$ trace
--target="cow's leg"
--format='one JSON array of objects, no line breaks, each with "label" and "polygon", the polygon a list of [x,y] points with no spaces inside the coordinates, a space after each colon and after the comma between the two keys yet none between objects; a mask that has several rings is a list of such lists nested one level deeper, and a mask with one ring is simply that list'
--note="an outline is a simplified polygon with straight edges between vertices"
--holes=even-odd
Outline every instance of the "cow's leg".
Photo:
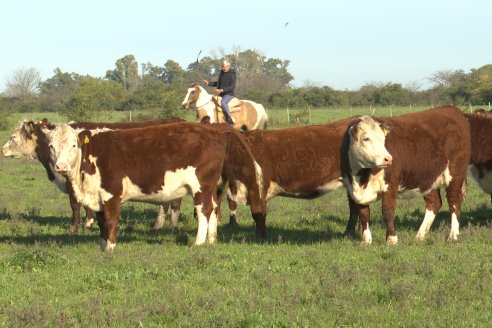
[{"label": "cow's leg", "polygon": [[[110,253],[114,250],[117,240],[117,231],[120,214],[120,210],[121,200],[119,197],[113,197],[104,203],[104,223],[107,234],[107,236],[105,239],[101,234],[101,239],[100,244],[101,250]],[[99,217],[98,220],[99,223]]]},{"label": "cow's leg", "polygon": [[96,217],[100,231],[100,245],[101,251],[104,251],[106,247],[106,241],[108,238],[108,231],[106,223],[106,219],[104,213],[104,211],[97,211],[96,213]]},{"label": "cow's leg", "polygon": [[85,211],[86,215],[84,227],[89,228],[92,226],[95,221],[94,218],[94,214],[93,210],[86,206],[84,206]]},{"label": "cow's leg", "polygon": [[159,230],[162,228],[165,221],[165,218],[167,214],[170,204],[171,203],[167,202],[158,206],[158,213],[153,229],[155,230]]},{"label": "cow's leg", "polygon": [[171,202],[171,214],[170,227],[173,229],[178,227],[180,211],[181,203],[182,199],[180,198],[172,201]]},{"label": "cow's leg", "polygon": [[217,242],[217,233],[218,219],[217,214],[219,210],[217,199],[217,195],[216,193],[212,193],[212,197],[211,202],[212,206],[212,210],[210,213],[208,227],[208,242],[209,244],[213,244]]},{"label": "cow's leg", "polygon": [[255,222],[257,235],[261,240],[266,240],[266,213],[267,205],[265,200],[259,198],[259,193],[254,190],[255,189],[250,189],[248,195],[250,206],[251,213]]},{"label": "cow's leg", "polygon": [[360,220],[360,230],[362,241],[362,243],[368,245],[372,243],[372,235],[369,227],[370,217],[370,209],[369,205],[363,205],[353,203],[355,204],[354,209],[354,211],[355,209]]},{"label": "cow's leg", "polygon": [[73,187],[69,180],[67,179],[65,184],[69,198],[70,205],[72,210],[72,220],[71,225],[69,229],[72,233],[77,231],[79,227],[80,223],[80,205],[77,201]]},{"label": "cow's leg", "polygon": [[458,240],[459,230],[459,223],[461,215],[461,204],[462,204],[466,187],[466,180],[462,179],[460,182],[458,178],[450,181],[450,183],[446,190],[446,197],[448,202],[449,210],[451,217],[451,227],[450,232],[448,237],[448,241],[454,241]]},{"label": "cow's leg", "polygon": [[343,235],[352,239],[355,237],[355,230],[358,217],[359,205],[356,204],[347,192],[348,201],[349,205],[349,220],[347,224],[347,226]]},{"label": "cow's leg", "polygon": [[216,202],[217,206],[216,209],[217,221],[220,222],[222,221],[221,207],[225,186],[224,184],[217,186],[216,195]]},{"label": "cow's leg", "polygon": [[236,213],[237,207],[237,203],[232,199],[228,196],[228,198],[227,196],[230,213],[230,217],[229,224],[232,225],[237,225],[237,218]]},{"label": "cow's leg", "polygon": [[397,244],[398,240],[396,232],[394,225],[395,214],[396,208],[396,192],[394,187],[390,186],[388,191],[382,194],[382,213],[384,221],[385,221],[387,230],[386,235],[386,243],[389,245],[393,245]]},{"label": "cow's leg", "polygon": [[439,189],[436,189],[424,196],[424,198],[426,205],[426,209],[424,218],[422,223],[416,236],[416,241],[423,241],[427,235],[434,220],[438,212],[442,206],[442,200],[441,195]]},{"label": "cow's leg", "polygon": [[252,215],[255,222],[257,236],[262,240],[266,240],[266,213],[262,212],[258,212],[252,211]]},{"label": "cow's leg", "polygon": [[206,242],[208,227],[208,218],[204,211],[204,196],[202,192],[197,192],[194,196],[194,202],[195,214],[197,218],[198,222],[198,226],[197,233],[195,241],[195,245],[198,246],[202,245]]}]

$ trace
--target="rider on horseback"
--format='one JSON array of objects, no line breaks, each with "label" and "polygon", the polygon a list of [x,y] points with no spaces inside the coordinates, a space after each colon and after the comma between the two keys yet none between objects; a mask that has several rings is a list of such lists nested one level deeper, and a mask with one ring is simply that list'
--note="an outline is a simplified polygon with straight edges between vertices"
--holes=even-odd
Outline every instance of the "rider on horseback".
[{"label": "rider on horseback", "polygon": [[227,122],[232,125],[234,122],[228,104],[230,100],[234,97],[234,91],[236,83],[236,74],[231,68],[230,62],[224,59],[222,69],[219,74],[218,81],[214,82],[210,82],[204,79],[203,82],[207,85],[216,87],[215,93],[222,97],[221,104],[222,109]]}]

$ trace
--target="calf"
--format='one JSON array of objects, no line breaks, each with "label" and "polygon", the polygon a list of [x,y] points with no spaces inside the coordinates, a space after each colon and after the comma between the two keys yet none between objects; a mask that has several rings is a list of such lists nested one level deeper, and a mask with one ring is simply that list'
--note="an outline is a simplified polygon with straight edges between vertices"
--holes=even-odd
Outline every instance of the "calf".
[{"label": "calf", "polygon": [[262,192],[261,171],[239,132],[229,127],[214,130],[211,126],[191,123],[176,123],[142,128],[112,131],[76,130],[67,125],[58,126],[52,131],[45,129],[50,142],[50,163],[54,170],[64,175],[71,182],[78,201],[96,211],[100,232],[100,246],[102,250],[112,251],[116,243],[116,235],[121,203],[129,200],[160,203],[183,197],[187,193],[193,197],[198,218],[198,229],[195,245],[204,244],[207,239],[210,244],[215,243],[217,232],[217,200],[216,189],[220,179],[229,179],[238,180],[247,185],[252,214],[257,226],[264,226],[266,206],[261,196]]},{"label": "calf", "polygon": [[[386,239],[388,244],[397,244],[397,237],[394,224],[397,196],[414,195],[424,195],[427,205],[425,217],[417,236],[418,241],[423,239],[427,233],[441,203],[438,189],[442,186],[446,186],[446,195],[451,215],[451,227],[448,240],[456,240],[459,233],[459,223],[466,179],[466,173],[471,151],[470,126],[464,114],[453,105],[389,118],[378,118],[371,128],[366,128],[370,118],[354,121],[348,129],[341,150],[341,168],[344,182],[347,188],[352,204],[359,213],[364,243],[371,243],[372,239],[369,227],[369,204],[382,198],[382,212],[387,228]],[[357,148],[365,143],[375,143],[374,153],[359,152]],[[352,216],[346,230],[352,230],[355,226],[355,220]],[[389,125],[392,131],[384,138]],[[388,150],[392,157],[388,157]]]},{"label": "calf", "polygon": [[[48,123],[47,118],[37,122],[31,121],[21,121],[14,129],[9,140],[5,144],[2,148],[2,152],[3,156],[16,158],[25,157],[39,160],[45,169],[47,173],[49,180],[55,184],[61,191],[68,194],[72,211],[72,222],[69,231],[76,232],[80,223],[80,205],[76,200],[72,187],[69,181],[63,176],[54,171],[49,165],[49,154],[48,141],[45,134],[41,130],[42,127],[54,128],[56,124]],[[94,129],[98,128],[119,129],[125,129],[163,124],[168,124],[180,122],[184,122],[183,119],[174,117],[158,120],[135,122],[95,123],[88,122],[70,123],[70,126],[77,128]],[[154,228],[156,229],[161,228],[169,206],[172,206],[171,225],[176,226],[179,215],[180,200],[175,200],[170,204],[166,204],[160,206],[158,216]],[[86,214],[86,226],[91,226],[93,214],[91,209],[85,206]]]}]

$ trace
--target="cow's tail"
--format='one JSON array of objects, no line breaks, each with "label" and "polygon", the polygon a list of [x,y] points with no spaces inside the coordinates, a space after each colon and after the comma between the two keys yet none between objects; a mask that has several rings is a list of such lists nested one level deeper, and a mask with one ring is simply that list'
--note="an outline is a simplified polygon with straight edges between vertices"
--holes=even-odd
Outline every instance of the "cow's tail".
[{"label": "cow's tail", "polygon": [[252,214],[256,224],[257,232],[262,238],[266,237],[265,225],[266,211],[266,196],[264,192],[263,176],[262,169],[256,161],[250,147],[245,138],[239,131],[227,126],[224,130],[225,138],[227,145],[226,157],[224,167],[225,178],[233,181],[238,180],[244,184],[248,191],[248,197]]}]

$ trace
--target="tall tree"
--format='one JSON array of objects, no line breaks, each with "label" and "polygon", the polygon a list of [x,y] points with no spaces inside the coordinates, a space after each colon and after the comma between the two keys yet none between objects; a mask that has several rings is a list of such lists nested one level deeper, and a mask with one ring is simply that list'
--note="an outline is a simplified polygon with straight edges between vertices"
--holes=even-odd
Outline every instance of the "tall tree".
[{"label": "tall tree", "polygon": [[184,77],[184,71],[182,67],[176,62],[172,60],[168,60],[164,65],[163,78],[164,82],[171,84],[178,84],[176,85],[182,84]]},{"label": "tall tree", "polygon": [[110,80],[113,80],[121,83],[124,87],[126,91],[131,92],[135,91],[138,85],[139,78],[138,73],[138,63],[133,55],[126,55],[126,56],[117,60],[115,64],[117,69],[112,70],[108,70],[105,77]]},{"label": "tall tree", "polygon": [[36,95],[38,91],[38,87],[41,80],[41,77],[39,72],[36,68],[32,67],[30,68],[26,68],[18,69],[12,72],[10,76],[6,80],[6,87],[5,94],[10,97],[15,97],[23,99]]}]

